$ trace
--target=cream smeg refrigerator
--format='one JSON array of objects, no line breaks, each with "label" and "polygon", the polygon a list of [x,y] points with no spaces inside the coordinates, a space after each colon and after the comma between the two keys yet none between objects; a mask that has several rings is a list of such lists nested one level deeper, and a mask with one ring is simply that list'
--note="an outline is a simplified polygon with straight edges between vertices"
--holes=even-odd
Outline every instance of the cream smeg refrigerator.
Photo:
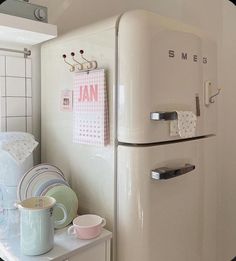
[{"label": "cream smeg refrigerator", "polygon": [[[42,160],[60,166],[68,176],[73,188],[79,194],[79,212],[97,213],[107,219],[107,228],[113,230],[113,259],[119,261],[216,261],[216,182],[217,182],[215,157],[216,111],[217,97],[212,97],[217,91],[217,71],[216,46],[203,32],[174,20],[141,10],[136,10],[71,32],[43,45],[42,50]],[[109,106],[110,142],[108,146],[102,148],[72,143],[72,113],[63,113],[58,110],[59,91],[73,86],[73,75],[61,57],[65,52],[70,63],[70,52],[77,52],[83,48],[86,59],[97,60],[99,67],[106,69]],[[176,111],[193,111],[197,116],[196,136],[185,140],[179,136],[170,136],[170,122],[178,117]]]},{"label": "cream smeg refrigerator", "polygon": [[[117,136],[118,143],[117,150],[117,183],[118,187],[117,196],[117,209],[118,261],[185,261],[216,260],[215,234],[216,230],[216,178],[214,140],[211,136],[215,134],[216,126],[216,103],[210,99],[217,91],[216,45],[199,32],[189,30],[183,25],[169,21],[164,18],[141,12],[134,12],[122,16],[119,24],[118,43],[118,113]],[[197,126],[195,139],[184,140],[170,135],[170,122],[175,119],[177,110],[192,111],[197,115]]]}]

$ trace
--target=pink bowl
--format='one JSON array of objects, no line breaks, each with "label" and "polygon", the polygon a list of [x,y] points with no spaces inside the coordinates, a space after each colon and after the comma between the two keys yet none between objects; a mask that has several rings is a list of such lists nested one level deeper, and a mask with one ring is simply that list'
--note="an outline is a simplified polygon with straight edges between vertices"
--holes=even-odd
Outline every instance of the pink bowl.
[{"label": "pink bowl", "polygon": [[89,239],[94,238],[100,235],[102,231],[102,226],[103,228],[106,224],[106,220],[96,215],[89,214],[85,215],[82,215],[77,217],[73,220],[73,224],[72,226],[68,228],[68,234],[77,237],[75,238],[85,239]]}]

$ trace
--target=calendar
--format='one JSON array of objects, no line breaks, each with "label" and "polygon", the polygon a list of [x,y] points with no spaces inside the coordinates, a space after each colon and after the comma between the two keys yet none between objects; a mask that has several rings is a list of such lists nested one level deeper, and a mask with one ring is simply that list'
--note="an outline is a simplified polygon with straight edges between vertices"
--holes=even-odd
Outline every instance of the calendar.
[{"label": "calendar", "polygon": [[109,141],[109,133],[108,112],[107,89],[106,90],[105,69],[100,69],[86,72],[80,72],[75,74],[74,78],[73,107],[73,142],[75,143],[92,145],[103,146],[107,145]]}]

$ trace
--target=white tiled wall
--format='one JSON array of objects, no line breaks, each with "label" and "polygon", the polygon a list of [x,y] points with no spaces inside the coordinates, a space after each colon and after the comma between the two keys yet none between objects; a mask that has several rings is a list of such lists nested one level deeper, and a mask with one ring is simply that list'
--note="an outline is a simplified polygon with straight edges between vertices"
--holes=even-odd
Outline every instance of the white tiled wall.
[{"label": "white tiled wall", "polygon": [[1,120],[0,123],[0,131],[21,131],[28,132],[32,133],[32,86],[31,59],[27,59],[19,57],[8,56],[0,55],[0,97],[1,95],[0,104],[1,104],[0,109]]}]

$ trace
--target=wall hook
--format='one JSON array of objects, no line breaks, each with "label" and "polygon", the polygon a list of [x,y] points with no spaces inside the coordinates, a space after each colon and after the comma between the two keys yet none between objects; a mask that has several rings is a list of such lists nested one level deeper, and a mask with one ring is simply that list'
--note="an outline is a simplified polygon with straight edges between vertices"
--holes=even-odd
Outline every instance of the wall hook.
[{"label": "wall hook", "polygon": [[216,93],[212,95],[213,89],[215,89],[210,80],[209,80],[204,83],[204,98],[205,106],[209,106],[209,105],[214,103],[215,101],[215,97],[219,95],[221,91],[221,89],[219,88],[217,88],[217,92]]},{"label": "wall hook", "polygon": [[75,57],[75,53],[73,52],[71,52],[71,55],[74,62],[75,60],[76,64],[77,66],[78,64],[78,69],[81,70],[83,69],[83,64],[76,60]]},{"label": "wall hook", "polygon": [[222,89],[218,88],[216,93],[213,95],[209,97],[209,101],[210,103],[214,103],[215,101],[215,99],[214,98],[220,94],[221,90]]},{"label": "wall hook", "polygon": [[69,63],[66,59],[67,55],[66,57],[66,54],[62,54],[64,55],[62,56],[64,60],[65,63],[67,64],[72,68],[69,69],[71,73],[72,72],[75,71],[75,66],[74,65]]},{"label": "wall hook", "polygon": [[84,59],[83,53],[84,55],[84,51],[82,50],[80,50],[80,52],[82,59],[89,63],[90,61],[85,58]]},{"label": "wall hook", "polygon": [[91,69],[93,65],[92,65],[91,61],[90,61],[85,58],[84,59],[83,53],[84,55],[84,51],[82,50],[80,50],[81,58],[87,62],[87,69]]}]

